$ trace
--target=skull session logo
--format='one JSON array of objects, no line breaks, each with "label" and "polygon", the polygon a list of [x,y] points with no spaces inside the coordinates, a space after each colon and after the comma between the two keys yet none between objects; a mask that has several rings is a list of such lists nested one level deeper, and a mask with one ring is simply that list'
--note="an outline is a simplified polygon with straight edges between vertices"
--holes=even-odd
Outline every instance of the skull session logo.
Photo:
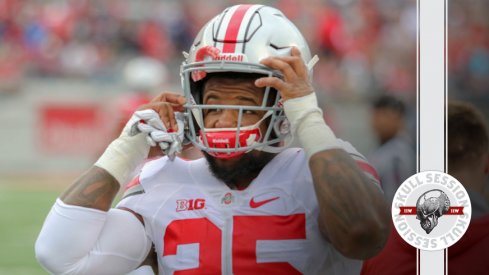
[{"label": "skull session logo", "polygon": [[447,195],[443,191],[436,189],[425,192],[418,199],[416,205],[416,218],[420,220],[420,224],[427,234],[431,232],[438,223],[438,218],[447,213],[449,209],[450,205],[450,201]]},{"label": "skull session logo", "polygon": [[426,250],[437,250],[444,249],[452,245],[460,239],[466,231],[470,222],[471,212],[470,199],[463,185],[450,175],[436,171],[425,171],[414,175],[404,181],[398,189],[393,200],[392,207],[392,216],[395,227],[400,236],[409,244],[419,249]]}]

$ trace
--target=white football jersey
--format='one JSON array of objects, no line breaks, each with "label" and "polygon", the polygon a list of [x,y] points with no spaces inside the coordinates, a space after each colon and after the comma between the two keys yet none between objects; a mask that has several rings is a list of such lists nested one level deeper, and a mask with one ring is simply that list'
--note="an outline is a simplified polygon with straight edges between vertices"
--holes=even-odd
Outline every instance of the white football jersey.
[{"label": "white football jersey", "polygon": [[[155,245],[160,274],[351,274],[359,271],[361,262],[347,259],[340,255],[320,233],[318,225],[318,206],[308,162],[302,149],[292,148],[280,153],[267,165],[245,190],[233,190],[212,175],[204,158],[192,161],[187,161],[177,158],[172,162],[165,157],[146,163],[137,179],[131,183],[125,196],[117,206],[128,208],[142,215],[147,233]],[[349,143],[344,143],[346,149],[370,178],[375,177],[375,172],[358,152]]]}]

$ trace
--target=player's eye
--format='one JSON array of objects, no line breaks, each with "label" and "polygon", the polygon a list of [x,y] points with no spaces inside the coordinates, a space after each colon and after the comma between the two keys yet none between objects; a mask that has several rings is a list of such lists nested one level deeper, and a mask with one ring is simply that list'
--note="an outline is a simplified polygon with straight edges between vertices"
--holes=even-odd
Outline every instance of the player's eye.
[{"label": "player's eye", "polygon": [[210,109],[205,109],[205,113],[204,111],[205,114],[213,113],[217,113],[221,111],[221,109],[215,108],[208,108]]},{"label": "player's eye", "polygon": [[243,113],[247,115],[253,115],[257,114],[256,111],[252,110],[243,110]]}]

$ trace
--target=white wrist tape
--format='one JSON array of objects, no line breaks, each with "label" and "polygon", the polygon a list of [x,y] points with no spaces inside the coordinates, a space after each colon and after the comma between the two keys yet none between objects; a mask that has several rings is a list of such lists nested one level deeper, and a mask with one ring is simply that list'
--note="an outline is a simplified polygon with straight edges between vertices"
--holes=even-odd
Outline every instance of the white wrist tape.
[{"label": "white wrist tape", "polygon": [[291,126],[293,135],[298,138],[309,159],[314,154],[320,151],[342,147],[337,142],[337,138],[331,129],[325,122],[323,116],[322,111],[318,106],[316,95],[314,92],[302,97],[290,99],[283,103],[285,113]]},{"label": "white wrist tape", "polygon": [[120,185],[124,185],[130,180],[134,170],[147,158],[150,147],[147,143],[145,134],[138,134],[131,136],[131,129],[138,120],[140,119],[134,115],[125,126],[120,136],[110,144],[102,155],[95,164],[95,166],[102,168],[112,175],[118,181]]}]

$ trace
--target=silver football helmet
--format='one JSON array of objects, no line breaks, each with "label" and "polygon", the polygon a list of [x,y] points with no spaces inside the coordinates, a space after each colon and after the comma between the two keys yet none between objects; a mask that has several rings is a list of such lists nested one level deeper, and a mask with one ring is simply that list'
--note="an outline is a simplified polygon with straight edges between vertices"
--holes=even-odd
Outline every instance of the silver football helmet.
[{"label": "silver football helmet", "polygon": [[[282,106],[279,93],[267,87],[264,92],[264,98],[260,106],[214,105],[205,105],[202,101],[202,84],[208,74],[228,72],[246,73],[283,78],[280,72],[260,64],[261,59],[271,56],[283,56],[290,55],[290,50],[293,45],[300,50],[303,60],[311,69],[316,60],[311,60],[311,54],[307,43],[302,35],[293,23],[287,19],[281,11],[271,7],[260,5],[237,5],[228,8],[212,19],[201,29],[191,47],[189,53],[184,53],[186,58],[181,67],[181,76],[183,89],[187,102],[185,106],[188,130],[186,136],[195,146],[218,158],[230,158],[241,155],[254,149],[269,152],[278,152],[285,149],[287,142],[281,142],[291,136],[286,118]],[[208,109],[225,109],[223,108],[235,109],[238,113],[237,128],[227,128],[213,129],[204,127],[203,110]],[[241,126],[242,113],[247,110],[257,110],[264,111],[265,115],[257,124],[249,126]],[[264,121],[268,123],[266,133],[261,133],[258,126]]]}]

